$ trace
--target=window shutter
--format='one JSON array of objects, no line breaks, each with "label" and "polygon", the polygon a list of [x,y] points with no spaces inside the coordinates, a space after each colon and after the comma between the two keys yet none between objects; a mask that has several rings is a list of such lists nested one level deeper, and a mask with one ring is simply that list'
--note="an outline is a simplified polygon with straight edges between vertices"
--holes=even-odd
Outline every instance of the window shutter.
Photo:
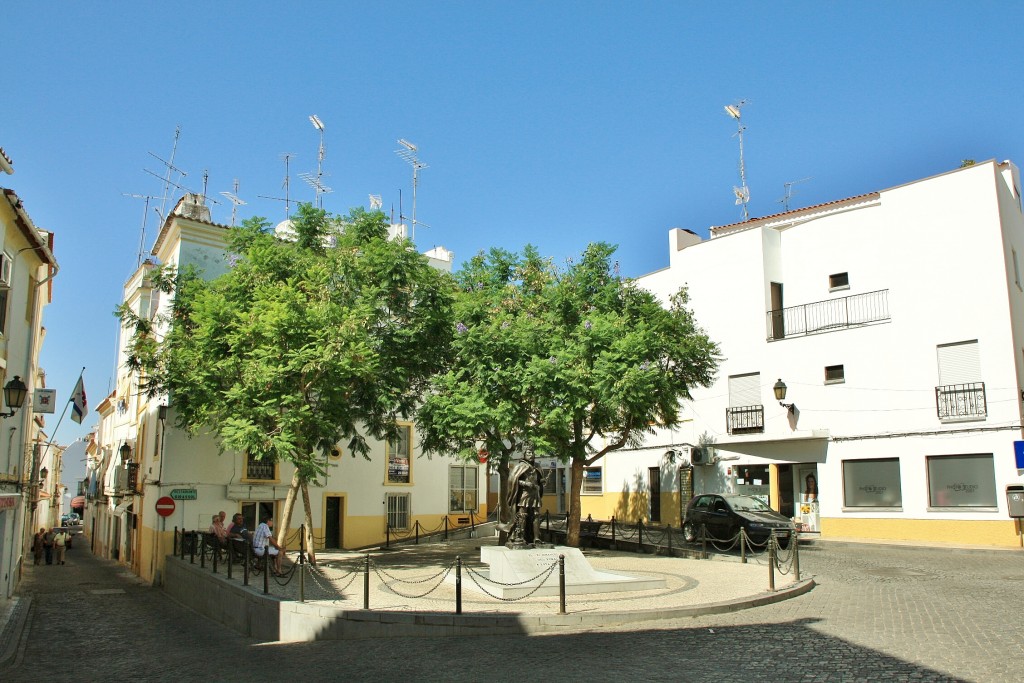
[{"label": "window shutter", "polygon": [[760,386],[760,377],[759,373],[749,373],[749,374],[729,376],[729,407],[733,408],[738,407],[762,405]]},{"label": "window shutter", "polygon": [[944,386],[958,384],[964,384],[982,381],[980,365],[979,349],[977,339],[953,344],[939,345],[937,349],[939,378],[939,385]]}]

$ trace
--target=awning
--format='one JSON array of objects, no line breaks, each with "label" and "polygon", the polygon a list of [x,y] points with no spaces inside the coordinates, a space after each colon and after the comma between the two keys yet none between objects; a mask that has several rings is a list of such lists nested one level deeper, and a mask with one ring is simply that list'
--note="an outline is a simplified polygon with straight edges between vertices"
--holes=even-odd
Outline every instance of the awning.
[{"label": "awning", "polygon": [[76,496],[71,499],[70,508],[84,508],[85,504],[85,496]]},{"label": "awning", "polygon": [[132,500],[126,500],[115,507],[112,514],[119,515],[124,514],[132,505],[134,501]]}]

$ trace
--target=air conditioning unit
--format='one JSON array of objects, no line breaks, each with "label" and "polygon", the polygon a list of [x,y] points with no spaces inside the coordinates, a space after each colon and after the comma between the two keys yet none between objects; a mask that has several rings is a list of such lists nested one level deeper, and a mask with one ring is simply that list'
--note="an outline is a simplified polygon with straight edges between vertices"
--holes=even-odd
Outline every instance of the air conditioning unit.
[{"label": "air conditioning unit", "polygon": [[690,454],[690,458],[692,465],[697,466],[714,464],[715,460],[712,449],[709,447],[692,447]]},{"label": "air conditioning unit", "polygon": [[6,253],[0,253],[0,288],[5,289],[9,289],[11,285],[11,281],[13,262],[11,257]]}]

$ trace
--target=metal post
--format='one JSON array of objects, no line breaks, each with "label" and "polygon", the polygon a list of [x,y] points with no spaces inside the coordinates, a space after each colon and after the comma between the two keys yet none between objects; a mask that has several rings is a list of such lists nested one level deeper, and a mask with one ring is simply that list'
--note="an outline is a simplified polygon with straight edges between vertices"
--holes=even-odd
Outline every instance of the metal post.
[{"label": "metal post", "polygon": [[269,594],[269,552],[266,547],[262,557],[263,579],[263,590],[264,594]]},{"label": "metal post", "polygon": [[559,597],[560,603],[559,614],[566,614],[566,600],[565,579],[564,554],[560,554],[558,559],[559,569]]},{"label": "metal post", "polygon": [[708,559],[707,548],[707,540],[706,525],[702,523],[701,528],[701,537],[702,559]]},{"label": "metal post", "polygon": [[449,522],[447,514],[444,519],[444,540],[448,542],[448,536]]},{"label": "metal post", "polygon": [[243,562],[243,585],[248,586],[249,582],[250,562],[251,562],[248,543],[244,543]]},{"label": "metal post", "polygon": [[741,563],[747,563],[746,550],[746,537],[745,530],[741,526],[739,531],[740,537]]},{"label": "metal post", "polygon": [[775,576],[774,572],[776,555],[775,556],[774,538],[774,534],[769,536],[769,545],[768,549],[769,555],[768,559],[769,577],[769,591],[775,591]]},{"label": "metal post", "polygon": [[191,543],[189,544],[189,548],[190,564],[194,564],[195,550],[196,542],[196,538],[195,534],[198,532],[193,531],[191,534]]},{"label": "metal post", "polygon": [[[173,555],[177,556],[179,552],[179,539],[178,528],[176,525],[174,528],[174,546]],[[94,521],[94,525],[95,527],[95,518]]]},{"label": "metal post", "polygon": [[304,584],[305,564],[304,560],[305,548],[305,541],[304,524],[300,526],[300,541],[299,564],[299,578],[300,598],[300,602],[304,602]]},{"label": "metal post", "polygon": [[790,535],[790,543],[793,544],[792,549],[793,556],[794,576],[795,581],[800,582],[799,549],[799,530],[794,530]]},{"label": "metal post", "polygon": [[227,567],[227,577],[232,579],[233,560],[231,548],[230,543],[230,539],[226,539],[225,547],[226,551]]},{"label": "metal post", "polygon": [[638,547],[637,552],[643,552],[643,525],[642,520],[638,520],[637,524],[638,530]]},{"label": "metal post", "polygon": [[416,519],[414,527],[415,531],[415,544],[418,545],[419,539],[419,521],[417,520]]},{"label": "metal post", "polygon": [[470,518],[471,530],[471,537],[475,539],[475,512],[471,512]]},{"label": "metal post", "polygon": [[365,560],[364,583],[364,598],[363,609],[369,610],[369,595],[370,573],[370,556],[367,552]]},{"label": "metal post", "polygon": [[668,557],[672,557],[673,553],[672,552],[672,528],[671,524],[667,524],[668,548]]},{"label": "metal post", "polygon": [[611,549],[614,550],[616,549],[616,519],[614,515],[611,518]]},{"label": "metal post", "polygon": [[462,614],[462,567],[461,556],[457,556],[456,561],[456,614]]}]

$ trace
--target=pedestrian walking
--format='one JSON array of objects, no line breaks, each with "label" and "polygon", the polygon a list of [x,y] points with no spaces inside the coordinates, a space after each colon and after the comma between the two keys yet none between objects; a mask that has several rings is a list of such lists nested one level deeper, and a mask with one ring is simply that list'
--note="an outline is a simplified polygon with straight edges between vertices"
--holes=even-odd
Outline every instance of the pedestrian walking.
[{"label": "pedestrian walking", "polygon": [[55,555],[55,562],[60,565],[65,565],[65,554],[68,537],[66,530],[59,528],[55,534],[53,539]]},{"label": "pedestrian walking", "polygon": [[33,538],[32,549],[34,561],[34,565],[39,565],[44,555],[45,550],[44,545],[44,541],[46,533],[45,528],[40,528]]},{"label": "pedestrian walking", "polygon": [[45,533],[43,541],[45,557],[45,561],[47,565],[52,565],[53,561],[53,548],[54,530],[52,529]]}]

